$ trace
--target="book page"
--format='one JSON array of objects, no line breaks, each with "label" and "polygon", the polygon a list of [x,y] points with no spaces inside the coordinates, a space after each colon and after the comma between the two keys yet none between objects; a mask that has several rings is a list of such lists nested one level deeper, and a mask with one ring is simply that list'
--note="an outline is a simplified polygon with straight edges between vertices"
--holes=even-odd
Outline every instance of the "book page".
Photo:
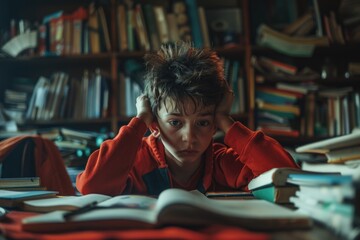
[{"label": "book page", "polygon": [[168,189],[162,192],[159,196],[158,201],[156,206],[156,210],[159,211],[163,208],[170,205],[177,204],[186,204],[191,205],[195,207],[202,207],[204,201],[208,200],[207,197],[198,191],[186,191],[181,189],[171,188],[173,189]]},{"label": "book page", "polygon": [[116,196],[109,199],[98,204],[98,206],[105,207],[114,207],[118,206],[119,207],[143,209],[152,209],[154,208],[157,201],[157,199],[156,198],[140,195],[119,195],[121,196]]},{"label": "book page", "polygon": [[156,224],[156,215],[154,211],[152,211],[141,209],[117,208],[105,208],[103,209],[97,209],[80,214],[73,217],[69,220],[64,219],[64,215],[68,211],[54,211],[49,213],[26,218],[22,219],[22,229],[27,231],[36,232],[60,232],[72,230],[80,231],[78,230],[101,229],[101,230],[108,229],[118,229],[141,228],[150,228]]},{"label": "book page", "polygon": [[94,202],[100,203],[101,202],[111,198],[112,197],[100,194],[87,194],[89,195],[77,196],[66,196],[62,197],[45,199],[25,201],[23,209],[27,211],[47,212],[57,210],[74,210]]},{"label": "book page", "polygon": [[308,228],[311,224],[311,220],[306,216],[288,209],[271,203],[264,200],[224,200],[208,199],[201,193],[197,191],[188,192],[178,189],[169,189],[160,194],[156,209],[159,213],[158,220],[159,224],[194,225],[201,225],[219,223],[233,225],[255,229]]},{"label": "book page", "polygon": [[159,206],[164,207],[171,204],[187,204],[191,205],[195,208],[201,208],[205,210],[210,211],[214,213],[224,215],[245,218],[273,218],[273,219],[285,217],[295,218],[299,216],[299,215],[290,210],[262,200],[229,200],[209,199],[199,192],[195,191],[187,192],[182,190],[176,191],[172,191],[176,189],[172,189],[171,192],[169,189],[159,196],[159,202]]}]

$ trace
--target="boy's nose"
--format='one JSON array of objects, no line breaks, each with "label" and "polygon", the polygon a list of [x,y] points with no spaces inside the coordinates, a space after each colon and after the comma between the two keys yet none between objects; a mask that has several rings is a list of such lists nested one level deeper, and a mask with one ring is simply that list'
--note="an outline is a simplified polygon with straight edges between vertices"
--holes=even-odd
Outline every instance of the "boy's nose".
[{"label": "boy's nose", "polygon": [[196,138],[195,129],[192,127],[187,127],[186,129],[185,127],[183,134],[182,133],[183,137],[183,141],[186,142],[190,143],[194,142]]}]

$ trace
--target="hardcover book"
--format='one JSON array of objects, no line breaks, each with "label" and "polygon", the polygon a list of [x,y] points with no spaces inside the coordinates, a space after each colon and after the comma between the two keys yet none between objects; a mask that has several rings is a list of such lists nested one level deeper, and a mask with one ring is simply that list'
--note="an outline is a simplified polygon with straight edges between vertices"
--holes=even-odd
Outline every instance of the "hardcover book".
[{"label": "hardcover book", "polygon": [[290,203],[290,197],[294,196],[296,192],[299,188],[296,186],[287,186],[281,187],[271,186],[267,186],[269,187],[259,188],[252,191],[253,195],[257,198],[266,200],[270,202],[278,203],[279,204],[283,204]]},{"label": "hardcover book", "polygon": [[40,186],[40,178],[38,177],[25,177],[21,178],[0,178],[0,187],[1,189],[5,188],[18,187],[35,187]]},{"label": "hardcover book", "polygon": [[17,208],[21,208],[23,202],[27,200],[33,199],[48,198],[54,197],[59,193],[55,191],[38,190],[40,191],[18,191],[0,190],[0,206],[2,207]]},{"label": "hardcover book", "polygon": [[357,146],[360,139],[360,131],[355,130],[350,134],[339,136],[334,137],[326,139],[300,146],[294,150],[299,153],[321,153],[323,154],[328,153],[336,149],[339,149],[352,148]]},{"label": "hardcover book", "polygon": [[253,190],[267,186],[277,186],[282,187],[288,185],[286,181],[287,181],[288,175],[291,173],[296,173],[307,172],[297,168],[274,168],[264,173],[253,179],[249,182],[248,187],[249,190]]},{"label": "hardcover book", "polygon": [[295,168],[273,168],[250,181],[248,185],[248,189],[252,191],[253,195],[258,198],[277,203],[289,203],[290,197],[295,195],[295,193],[299,187],[289,182],[289,176],[293,175],[300,176],[317,175],[315,176],[330,175],[340,176],[340,173],[322,173],[310,171],[306,171],[301,169]]}]

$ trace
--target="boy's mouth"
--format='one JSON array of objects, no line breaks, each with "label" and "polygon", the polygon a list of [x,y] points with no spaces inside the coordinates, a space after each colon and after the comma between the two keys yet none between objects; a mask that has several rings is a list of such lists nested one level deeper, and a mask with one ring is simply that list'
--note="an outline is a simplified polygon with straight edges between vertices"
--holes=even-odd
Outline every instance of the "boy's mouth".
[{"label": "boy's mouth", "polygon": [[198,153],[198,151],[196,150],[191,149],[193,150],[184,150],[177,152],[181,155],[194,155]]}]

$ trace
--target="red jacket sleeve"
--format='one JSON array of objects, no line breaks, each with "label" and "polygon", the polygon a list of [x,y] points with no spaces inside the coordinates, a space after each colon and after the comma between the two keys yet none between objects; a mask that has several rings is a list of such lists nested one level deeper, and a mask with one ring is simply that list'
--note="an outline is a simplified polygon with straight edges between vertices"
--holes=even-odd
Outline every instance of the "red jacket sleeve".
[{"label": "red jacket sleeve", "polygon": [[[240,122],[236,122],[229,130],[224,139],[225,144],[230,147],[225,155],[229,155],[236,154],[238,159],[241,163],[230,166],[222,165],[223,172],[226,176],[228,183],[233,183],[235,187],[244,187],[250,180],[264,172],[273,168],[284,167],[290,167],[299,168],[289,153],[274,139],[266,135],[260,131],[253,131],[243,126]],[[227,158],[223,154],[223,158]]]},{"label": "red jacket sleeve", "polygon": [[144,135],[147,129],[146,124],[138,118],[133,118],[128,125],[121,127],[117,136],[113,139],[104,141],[98,150],[94,151],[89,158],[85,170],[77,176],[76,184],[77,188],[82,194],[95,193],[100,193],[108,195],[116,195],[122,192],[126,186],[127,179],[136,157],[137,150],[140,146]]}]

